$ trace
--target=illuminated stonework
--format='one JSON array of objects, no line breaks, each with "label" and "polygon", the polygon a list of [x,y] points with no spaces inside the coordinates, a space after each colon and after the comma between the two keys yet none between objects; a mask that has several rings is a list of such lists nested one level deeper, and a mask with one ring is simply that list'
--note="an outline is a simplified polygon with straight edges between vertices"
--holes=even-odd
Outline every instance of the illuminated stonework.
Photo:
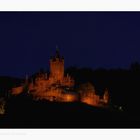
[{"label": "illuminated stonework", "polygon": [[13,95],[17,95],[22,93],[23,91],[23,86],[19,86],[19,87],[12,88],[12,91],[11,91]]},{"label": "illuminated stonework", "polygon": [[75,83],[73,78],[67,74],[65,77],[64,72],[64,58],[60,56],[59,52],[57,49],[56,52],[55,56],[51,57],[50,62],[50,74],[49,74],[42,72],[38,73],[38,74],[34,79],[30,79],[30,83],[27,77],[26,78],[25,83],[21,86],[13,88],[12,87],[12,91],[11,91],[13,95],[17,95],[26,92],[29,94],[32,94],[34,99],[38,100],[45,99],[50,101],[65,102],[73,102],[78,101],[91,105],[95,106],[99,106],[102,104],[108,104],[109,102],[109,94],[107,90],[105,90],[105,94],[104,94],[103,98],[102,98],[97,95],[96,95],[94,87],[93,88],[92,84],[87,83],[87,84],[81,86],[79,91],[77,92],[73,92],[72,90],[74,86],[74,82]]},{"label": "illuminated stonework", "polygon": [[103,97],[103,101],[107,104],[109,100],[109,93],[108,89],[105,89],[105,91]]}]

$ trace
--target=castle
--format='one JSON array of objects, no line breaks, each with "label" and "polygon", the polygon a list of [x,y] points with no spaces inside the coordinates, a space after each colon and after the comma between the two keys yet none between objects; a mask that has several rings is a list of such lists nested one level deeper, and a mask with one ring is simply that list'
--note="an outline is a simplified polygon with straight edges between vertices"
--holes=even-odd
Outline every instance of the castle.
[{"label": "castle", "polygon": [[65,75],[64,72],[64,58],[60,56],[59,51],[57,48],[54,56],[50,58],[50,73],[41,72],[37,74],[35,78],[29,81],[28,77],[26,77],[25,83],[24,83],[20,86],[14,88],[13,87],[11,91],[12,95],[18,95],[25,92],[32,95],[34,99],[38,100],[45,99],[49,101],[64,102],[73,102],[78,101],[91,105],[95,106],[99,106],[102,104],[103,104],[107,105],[109,102],[109,94],[107,89],[106,89],[104,94],[103,97],[101,97],[95,93],[95,90],[82,90],[78,93],[72,90],[75,84],[75,83],[74,79],[68,74]]}]

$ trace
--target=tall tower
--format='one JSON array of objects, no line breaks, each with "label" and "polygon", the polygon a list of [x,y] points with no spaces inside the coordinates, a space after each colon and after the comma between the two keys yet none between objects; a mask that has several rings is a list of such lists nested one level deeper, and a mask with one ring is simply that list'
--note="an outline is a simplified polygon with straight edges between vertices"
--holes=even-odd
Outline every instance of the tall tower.
[{"label": "tall tower", "polygon": [[63,79],[64,75],[64,58],[60,56],[58,48],[56,48],[56,51],[55,56],[53,56],[50,60],[50,76],[58,81],[61,81]]},{"label": "tall tower", "polygon": [[103,97],[104,102],[107,104],[109,103],[109,92],[107,88],[106,87]]}]

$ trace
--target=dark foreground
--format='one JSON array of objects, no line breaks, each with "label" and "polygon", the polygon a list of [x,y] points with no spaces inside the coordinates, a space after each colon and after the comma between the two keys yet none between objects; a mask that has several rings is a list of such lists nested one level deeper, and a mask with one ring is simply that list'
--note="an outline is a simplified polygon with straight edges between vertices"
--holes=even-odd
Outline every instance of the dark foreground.
[{"label": "dark foreground", "polygon": [[34,101],[30,99],[18,98],[13,98],[8,101],[6,111],[6,113],[3,117],[2,115],[0,121],[1,125],[1,128],[122,128],[139,127],[140,123],[137,121],[138,119],[132,117],[132,118],[124,111],[120,111],[112,109],[104,108],[98,108],[86,105],[87,104],[79,103],[54,103],[43,101]]}]

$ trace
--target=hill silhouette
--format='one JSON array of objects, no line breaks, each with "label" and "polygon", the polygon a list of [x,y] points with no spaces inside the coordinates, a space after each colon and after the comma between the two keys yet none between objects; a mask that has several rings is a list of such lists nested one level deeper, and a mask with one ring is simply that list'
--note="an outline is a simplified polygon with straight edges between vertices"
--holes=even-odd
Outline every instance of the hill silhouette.
[{"label": "hill silhouette", "polygon": [[7,106],[6,113],[1,120],[1,127],[6,128],[95,128],[118,127],[122,126],[125,127],[126,119],[125,120],[125,115],[124,113],[117,110],[106,108],[99,108],[91,106],[78,102],[68,103],[48,102],[44,100],[36,102],[30,98],[32,97],[28,97],[24,95],[21,95],[17,97],[11,97],[8,102]]}]

